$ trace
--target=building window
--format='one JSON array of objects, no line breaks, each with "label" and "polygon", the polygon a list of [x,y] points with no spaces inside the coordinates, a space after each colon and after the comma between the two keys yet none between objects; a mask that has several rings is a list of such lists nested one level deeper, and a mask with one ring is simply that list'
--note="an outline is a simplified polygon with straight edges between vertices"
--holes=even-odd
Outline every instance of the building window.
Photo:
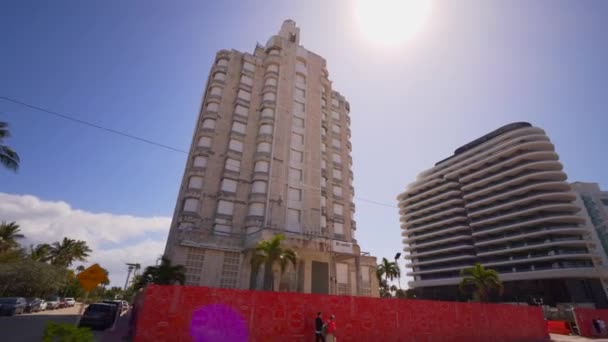
[{"label": "building window", "polygon": [[241,83],[246,85],[251,86],[253,85],[253,79],[250,77],[246,75],[241,75],[240,81]]},{"label": "building window", "polygon": [[219,104],[214,102],[210,102],[212,103],[208,103],[206,107],[206,111],[211,112],[218,112],[219,108]]},{"label": "building window", "polygon": [[249,62],[244,62],[243,65],[243,69],[251,72],[255,72],[255,65]]},{"label": "building window", "polygon": [[327,183],[327,178],[325,177],[321,177],[321,185],[324,189],[326,187]]},{"label": "building window", "polygon": [[291,231],[300,229],[301,217],[301,212],[300,210],[288,208],[287,211],[287,220],[288,230],[292,230]]},{"label": "building window", "polygon": [[243,150],[243,142],[238,140],[232,139],[230,139],[228,149],[234,151],[238,152],[242,152]]},{"label": "building window", "polygon": [[295,83],[298,85],[305,85],[306,83],[306,77],[304,75],[300,74],[296,74],[295,79]]},{"label": "building window", "polygon": [[215,223],[213,227],[214,231],[217,233],[229,234],[231,231],[231,226],[226,224],[219,224]]},{"label": "building window", "polygon": [[223,81],[225,80],[226,74],[222,72],[218,72],[214,74],[213,77],[214,80]]},{"label": "building window", "polygon": [[230,179],[224,178],[221,183],[221,190],[227,192],[236,193],[237,185],[237,181]]},{"label": "building window", "polygon": [[326,99],[324,97],[323,99],[322,97],[321,102],[322,107],[326,107],[327,103]]},{"label": "building window", "polygon": [[340,126],[335,124],[333,124],[332,127],[332,131],[335,133],[339,134],[340,132]]},{"label": "building window", "polygon": [[326,169],[326,162],[323,158],[321,161],[321,169],[324,170]]},{"label": "building window", "polygon": [[268,172],[269,170],[269,163],[266,161],[257,161],[255,164],[254,171],[257,172]]},{"label": "building window", "polygon": [[268,134],[268,135],[272,134],[273,127],[274,126],[265,124],[266,125],[261,125],[259,129],[259,134]]},{"label": "building window", "polygon": [[332,110],[332,118],[336,120],[339,120],[340,118],[340,113],[336,112],[337,111]]},{"label": "building window", "polygon": [[321,150],[322,152],[326,152],[326,145],[325,143],[321,143]]},{"label": "building window", "polygon": [[334,169],[332,171],[333,178],[339,180],[343,179],[342,178],[342,172],[340,170]]},{"label": "building window", "polygon": [[333,194],[338,197],[341,197],[342,195],[342,188],[337,186],[334,186],[333,189]]},{"label": "building window", "polygon": [[205,119],[202,124],[202,128],[207,129],[214,129],[216,126],[216,120],[214,119]]},{"label": "building window", "polygon": [[288,200],[295,201],[301,201],[302,199],[302,190],[300,189],[292,188],[288,188]]},{"label": "building window", "polygon": [[261,117],[264,118],[273,118],[274,114],[274,113],[273,109],[269,108],[265,108],[262,110]]},{"label": "building window", "polygon": [[269,153],[271,149],[271,144],[267,142],[262,142],[257,145],[257,152],[264,152]]},{"label": "building window", "polygon": [[211,141],[212,141],[211,137],[204,136],[199,139],[198,144],[199,147],[210,147],[211,145]]},{"label": "building window", "polygon": [[237,95],[238,98],[242,100],[249,101],[250,101],[251,97],[251,93],[242,89],[239,89]]},{"label": "building window", "polygon": [[295,97],[301,99],[305,99],[306,96],[305,91],[304,89],[298,88],[296,86],[295,91]]},{"label": "building window", "polygon": [[240,105],[236,105],[235,110],[235,114],[240,115],[246,117],[248,116],[248,108]]},{"label": "building window", "polygon": [[224,58],[220,59],[218,59],[216,64],[219,66],[224,66],[224,67],[228,65],[228,60]]},{"label": "building window", "polygon": [[264,204],[260,203],[251,203],[249,207],[248,215],[253,216],[264,216]]},{"label": "building window", "polygon": [[296,117],[293,118],[293,123],[294,127],[298,127],[303,128],[304,126],[304,119]]},{"label": "building window", "polygon": [[207,162],[207,158],[202,156],[196,156],[194,159],[193,163],[193,167],[203,168],[206,167]]},{"label": "building window", "polygon": [[302,170],[297,169],[293,168],[289,168],[289,178],[290,180],[294,180],[301,181],[302,179]]},{"label": "building window", "polygon": [[223,200],[219,200],[218,203],[217,213],[219,214],[228,215],[233,215],[234,207],[234,202],[227,201]]},{"label": "building window", "polygon": [[222,268],[222,274],[220,280],[220,288],[238,288],[239,279],[240,271],[240,252],[224,252],[224,258]]},{"label": "building window", "polygon": [[221,94],[222,89],[219,87],[212,87],[210,91],[210,95],[213,95],[220,96]]},{"label": "building window", "polygon": [[246,130],[246,124],[240,122],[234,121],[232,125],[231,131],[242,134],[245,134]]},{"label": "building window", "polygon": [[332,138],[332,146],[336,148],[340,149],[341,145],[340,140],[335,138]]},{"label": "building window", "polygon": [[190,212],[196,212],[198,211],[199,201],[198,199],[192,198],[186,198],[184,202],[183,211]]},{"label": "building window", "polygon": [[240,170],[240,161],[235,159],[227,158],[225,162],[225,169],[230,171],[239,172]]},{"label": "building window", "polygon": [[292,149],[290,154],[290,158],[291,162],[298,163],[302,163],[303,161],[303,153]]},{"label": "building window", "polygon": [[335,203],[334,202],[333,209],[334,214],[339,215],[343,215],[343,205]]},{"label": "building window", "polygon": [[294,101],[293,108],[294,115],[299,116],[304,116],[305,114],[305,104],[297,101]]},{"label": "building window", "polygon": [[335,153],[334,153],[332,158],[334,162],[340,164],[341,162],[341,156],[339,154]]},{"label": "building window", "polygon": [[193,189],[201,189],[203,185],[203,178],[199,176],[193,176],[189,178],[188,188]]},{"label": "building window", "polygon": [[269,77],[265,79],[265,86],[277,86],[277,79],[276,79],[273,77]]},{"label": "building window", "polygon": [[326,207],[327,198],[324,196],[322,196],[321,199],[321,205],[322,207]]},{"label": "building window", "polygon": [[262,181],[254,181],[252,184],[251,192],[254,193],[259,193],[261,194],[266,193],[266,189],[267,185],[266,182]]},{"label": "building window", "polygon": [[332,106],[337,107],[339,107],[339,103],[338,99],[334,98],[332,98]]},{"label": "building window", "polygon": [[336,263],[336,279],[339,284],[348,284],[348,264],[344,263]]},{"label": "building window", "polygon": [[296,72],[299,73],[306,74],[307,70],[305,62],[300,60],[297,60],[296,63]]},{"label": "building window", "polygon": [[267,92],[263,94],[263,101],[275,101],[276,99],[276,95],[272,92]]},{"label": "building window", "polygon": [[269,64],[266,70],[268,72],[274,72],[278,73],[279,71],[279,69],[278,65],[274,64],[270,64],[270,66]]},{"label": "building window", "polygon": [[296,133],[291,133],[291,146],[302,147],[300,146],[304,145],[304,137],[302,134]]}]

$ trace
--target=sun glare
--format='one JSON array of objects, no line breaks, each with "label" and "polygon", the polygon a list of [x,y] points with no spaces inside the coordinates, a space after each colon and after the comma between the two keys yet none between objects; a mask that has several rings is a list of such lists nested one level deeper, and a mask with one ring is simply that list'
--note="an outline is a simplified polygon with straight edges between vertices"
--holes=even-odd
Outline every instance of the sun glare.
[{"label": "sun glare", "polygon": [[388,45],[393,45],[402,43],[413,37],[423,26],[431,10],[431,0],[357,0],[355,10],[356,16],[361,34],[368,40],[377,43]]}]

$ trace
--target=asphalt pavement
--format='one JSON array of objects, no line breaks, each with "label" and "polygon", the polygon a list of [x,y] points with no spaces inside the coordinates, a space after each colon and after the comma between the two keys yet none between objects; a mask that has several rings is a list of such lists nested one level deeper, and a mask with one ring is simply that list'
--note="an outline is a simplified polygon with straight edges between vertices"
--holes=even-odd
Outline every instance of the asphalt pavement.
[{"label": "asphalt pavement", "polygon": [[[67,323],[76,325],[78,321],[80,307],[78,303],[75,307],[46,311],[9,317],[5,316],[0,316],[0,333],[2,342],[24,342],[41,341],[46,323],[52,321],[59,323]],[[121,341],[123,336],[126,335],[127,329],[128,315],[126,314],[118,319],[114,327],[102,331],[94,330],[93,333],[96,341],[102,342],[109,341]]]}]

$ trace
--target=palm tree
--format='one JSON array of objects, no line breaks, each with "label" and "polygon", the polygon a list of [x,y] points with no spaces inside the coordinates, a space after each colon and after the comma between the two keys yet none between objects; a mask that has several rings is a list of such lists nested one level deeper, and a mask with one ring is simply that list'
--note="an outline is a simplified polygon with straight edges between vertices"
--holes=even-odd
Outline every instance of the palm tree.
[{"label": "palm tree", "polygon": [[30,245],[30,249],[29,258],[35,261],[42,262],[46,262],[50,260],[51,258],[50,252],[52,247],[48,244],[39,244],[35,246]]},{"label": "palm tree", "polygon": [[186,277],[185,275],[186,271],[185,267],[182,265],[172,265],[170,260],[163,256],[159,265],[146,267],[146,268],[141,276],[137,281],[136,287],[139,288],[143,287],[148,284],[167,285],[173,285],[177,283],[184,285]]},{"label": "palm tree", "polygon": [[497,291],[502,296],[503,286],[499,276],[498,272],[492,269],[487,269],[477,262],[474,266],[467,268],[461,270],[460,274],[463,278],[460,283],[459,287],[462,292],[467,292],[472,286],[474,289],[474,298],[482,302],[488,301],[490,293],[493,291]]},{"label": "palm tree", "polygon": [[79,265],[76,269],[77,272],[79,273],[84,271],[85,269],[86,268],[82,265]]},{"label": "palm tree", "polygon": [[10,133],[8,129],[8,124],[5,122],[0,122],[0,163],[5,167],[10,170],[16,171],[19,167],[20,159],[17,153],[11,148],[3,144],[4,138],[10,137]]},{"label": "palm tree", "polygon": [[86,242],[81,240],[75,240],[64,237],[61,243],[57,242],[53,243],[50,251],[52,264],[68,267],[75,261],[85,261],[92,251],[88,246]]},{"label": "palm tree", "polygon": [[14,222],[7,223],[3,221],[0,225],[0,252],[5,252],[18,246],[17,240],[26,237],[20,233],[20,229],[19,225]]},{"label": "palm tree", "polygon": [[275,291],[274,280],[274,266],[278,263],[280,270],[280,274],[282,275],[290,264],[295,268],[297,261],[297,257],[295,251],[289,248],[285,248],[281,246],[282,242],[286,237],[282,234],[276,234],[275,236],[268,240],[259,241],[255,248],[251,262],[253,271],[258,272],[260,267],[264,264],[264,289]]}]

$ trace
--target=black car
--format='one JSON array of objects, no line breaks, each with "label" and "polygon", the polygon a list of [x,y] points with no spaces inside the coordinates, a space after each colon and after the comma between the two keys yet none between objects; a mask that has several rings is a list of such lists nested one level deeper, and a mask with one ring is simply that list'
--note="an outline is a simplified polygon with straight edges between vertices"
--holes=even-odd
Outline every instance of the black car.
[{"label": "black car", "polygon": [[112,326],[114,322],[116,311],[115,305],[104,303],[95,303],[89,305],[85,310],[81,318],[79,323],[79,327],[89,327],[95,329],[104,329],[108,328]]},{"label": "black car", "polygon": [[43,303],[42,299],[36,298],[27,298],[26,301],[26,305],[25,312],[31,313],[32,312],[38,312],[42,310],[42,303]]},{"label": "black car", "polygon": [[123,304],[124,303],[120,300],[103,300],[102,302],[107,304],[111,304],[116,306],[116,311],[117,309],[118,314],[121,314],[124,309]]},{"label": "black car", "polygon": [[25,312],[27,304],[26,299],[22,297],[8,297],[6,298],[0,298],[0,315],[5,315],[12,316],[18,314],[22,314]]}]

